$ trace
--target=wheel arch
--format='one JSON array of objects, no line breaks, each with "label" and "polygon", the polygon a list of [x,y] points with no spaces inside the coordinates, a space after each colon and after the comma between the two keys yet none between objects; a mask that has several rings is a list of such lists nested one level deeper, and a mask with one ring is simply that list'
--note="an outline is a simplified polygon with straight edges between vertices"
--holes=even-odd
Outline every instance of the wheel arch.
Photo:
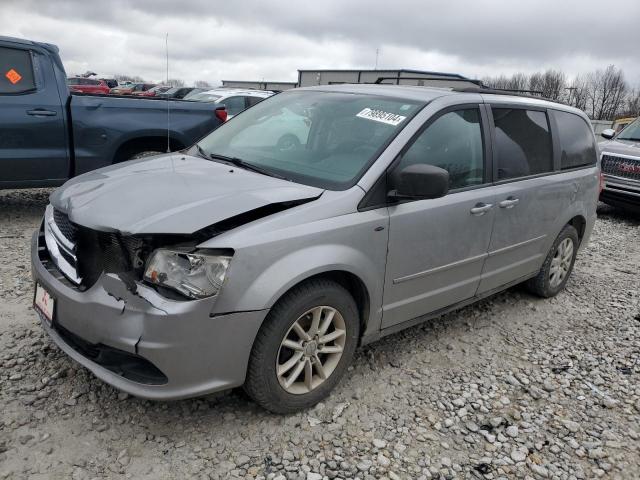
[{"label": "wheel arch", "polygon": [[[158,151],[165,152],[167,147],[167,136],[149,135],[141,137],[131,138],[119,145],[114,154],[112,162],[113,164],[128,160],[134,155],[146,151]],[[169,146],[171,151],[181,150],[187,146],[180,140],[172,136],[169,139]]]}]

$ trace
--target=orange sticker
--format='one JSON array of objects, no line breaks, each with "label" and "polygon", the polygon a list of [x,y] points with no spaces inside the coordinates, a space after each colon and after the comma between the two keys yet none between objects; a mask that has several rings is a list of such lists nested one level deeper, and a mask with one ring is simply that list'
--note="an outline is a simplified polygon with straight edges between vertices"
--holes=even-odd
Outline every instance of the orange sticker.
[{"label": "orange sticker", "polygon": [[8,80],[13,84],[15,84],[19,82],[22,78],[22,77],[18,72],[13,69],[10,69],[5,75]]}]

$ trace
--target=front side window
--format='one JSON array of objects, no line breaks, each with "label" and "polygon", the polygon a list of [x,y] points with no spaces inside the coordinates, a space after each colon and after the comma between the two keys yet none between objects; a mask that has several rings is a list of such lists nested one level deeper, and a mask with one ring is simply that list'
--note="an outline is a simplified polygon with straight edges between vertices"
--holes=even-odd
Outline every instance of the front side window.
[{"label": "front side window", "polygon": [[546,112],[521,109],[501,108],[492,108],[495,130],[495,141],[498,171],[498,180],[503,180],[522,177],[553,171],[553,161],[551,137]]},{"label": "front side window", "polygon": [[35,89],[35,82],[31,55],[30,51],[26,50],[12,48],[0,47],[0,94],[15,94],[27,92]]},{"label": "front side window", "polygon": [[584,166],[595,165],[597,161],[597,155],[595,147],[593,134],[590,126],[579,116],[571,113],[560,111],[553,111],[557,126],[560,143],[561,153],[561,169],[569,169]]},{"label": "front side window", "polygon": [[480,111],[476,108],[470,108],[446,113],[439,117],[420,134],[403,156],[397,168],[400,170],[412,164],[423,163],[443,168],[449,172],[450,186],[451,190],[482,184],[484,180],[484,152],[482,136]]},{"label": "front side window", "polygon": [[632,123],[626,126],[622,131],[615,139],[621,140],[640,141],[640,120],[637,120]]},{"label": "front side window", "polygon": [[289,91],[266,99],[219,127],[197,145],[206,153],[238,158],[275,174],[300,183],[336,190],[348,188],[361,176],[391,140],[423,106],[423,102],[371,95],[340,92],[306,91]]}]

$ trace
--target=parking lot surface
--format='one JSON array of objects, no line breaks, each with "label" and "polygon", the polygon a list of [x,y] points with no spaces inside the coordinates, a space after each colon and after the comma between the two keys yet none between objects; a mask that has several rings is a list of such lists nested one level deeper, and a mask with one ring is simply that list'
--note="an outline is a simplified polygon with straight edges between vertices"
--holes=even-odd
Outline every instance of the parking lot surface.
[{"label": "parking lot surface", "polygon": [[589,246],[581,252],[566,290],[554,299],[538,299],[517,287],[431,322],[391,336],[359,350],[353,366],[331,396],[313,410],[289,416],[273,416],[254,405],[241,391],[176,402],[151,402],[130,397],[101,382],[62,353],[42,331],[31,307],[32,294],[29,260],[29,240],[43,213],[50,190],[0,191],[0,471],[0,478],[266,478],[270,479],[375,478],[623,478],[640,479],[640,218],[602,205]]}]

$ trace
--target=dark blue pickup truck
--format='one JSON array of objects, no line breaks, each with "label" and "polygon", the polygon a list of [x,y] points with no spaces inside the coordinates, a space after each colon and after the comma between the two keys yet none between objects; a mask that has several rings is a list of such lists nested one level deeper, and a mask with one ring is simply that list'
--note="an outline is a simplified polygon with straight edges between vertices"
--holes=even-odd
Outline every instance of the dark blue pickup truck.
[{"label": "dark blue pickup truck", "polygon": [[218,105],[176,100],[123,97],[104,95],[70,94],[66,81],[66,74],[56,47],[48,44],[0,36],[0,189],[60,185],[73,176],[108,165],[130,159],[149,151],[166,152],[168,144],[172,151],[188,147],[222,123],[215,110]]}]

